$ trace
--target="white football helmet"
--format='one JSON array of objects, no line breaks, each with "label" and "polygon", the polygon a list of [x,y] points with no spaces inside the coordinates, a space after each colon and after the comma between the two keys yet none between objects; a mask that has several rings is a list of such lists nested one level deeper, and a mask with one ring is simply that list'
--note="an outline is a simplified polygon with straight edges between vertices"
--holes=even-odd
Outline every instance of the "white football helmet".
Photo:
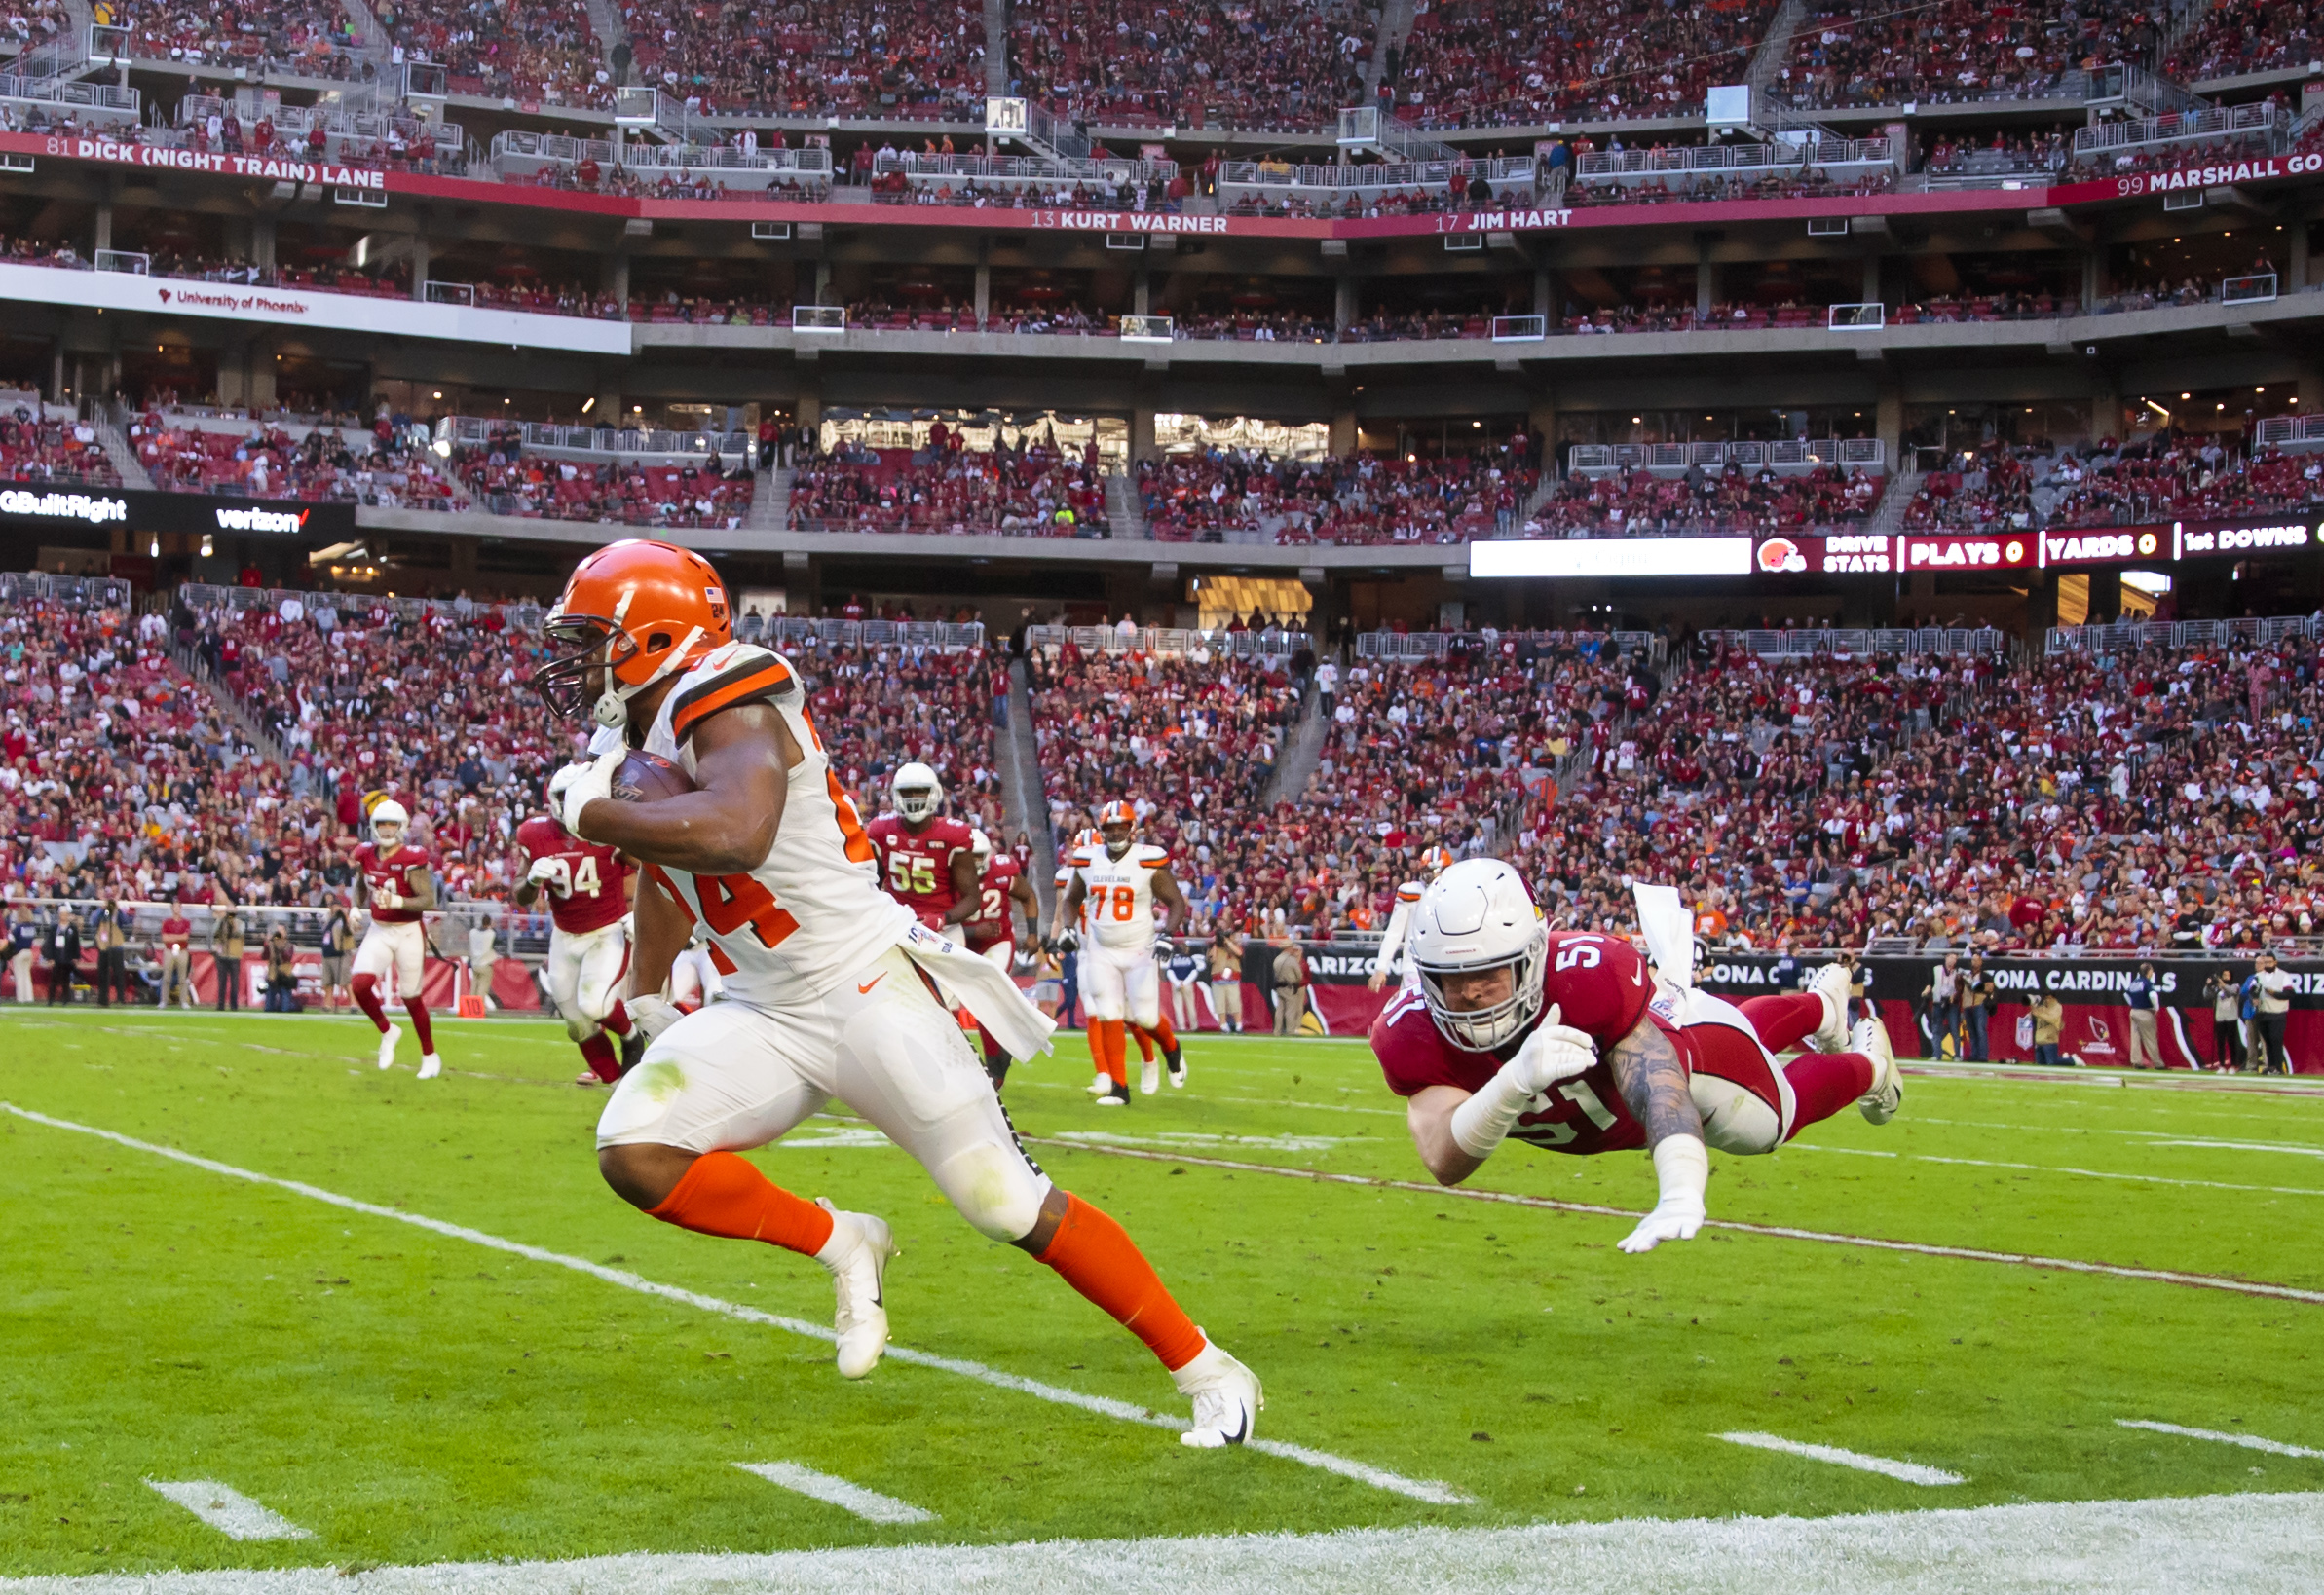
[{"label": "white football helmet", "polygon": [[371,807],[367,816],[369,835],[374,844],[384,852],[391,852],[400,845],[408,829],[409,817],[407,810],[394,798],[384,798]]},{"label": "white football helmet", "polygon": [[[1471,1051],[1491,1051],[1518,1037],[1530,1025],[1543,1004],[1547,931],[1545,922],[1517,871],[1501,860],[1481,858],[1452,863],[1427,887],[1415,909],[1407,947],[1426,1003],[1440,1031],[1457,1046]],[[1495,969],[1511,965],[1514,984],[1509,998],[1488,1008],[1456,1012],[1447,1005],[1442,982],[1445,976]]]},{"label": "white football helmet", "polygon": [[971,829],[971,849],[975,865],[980,876],[989,866],[993,855],[993,850],[990,837],[980,829]]},{"label": "white football helmet", "polygon": [[906,820],[916,823],[935,817],[940,811],[943,800],[943,786],[935,771],[924,762],[913,761],[905,764],[896,771],[891,782],[891,799],[896,813]]}]

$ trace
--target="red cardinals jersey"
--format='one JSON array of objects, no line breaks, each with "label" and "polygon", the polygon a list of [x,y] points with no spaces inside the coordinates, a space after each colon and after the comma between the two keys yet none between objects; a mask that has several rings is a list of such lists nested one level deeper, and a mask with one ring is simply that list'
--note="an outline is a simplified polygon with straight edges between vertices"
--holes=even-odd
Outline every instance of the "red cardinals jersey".
[{"label": "red cardinals jersey", "polygon": [[997,854],[990,861],[981,879],[978,912],[962,927],[968,947],[979,952],[995,944],[1015,941],[1015,917],[1012,903],[1012,888],[1022,873],[1021,864],[1010,854]]},{"label": "red cardinals jersey", "polygon": [[[1579,1155],[1642,1148],[1646,1136],[1621,1096],[1604,1055],[1647,1017],[1654,992],[1645,961],[1626,940],[1595,933],[1552,933],[1545,961],[1543,1014],[1557,1004],[1561,1022],[1588,1033],[1598,1046],[1600,1059],[1583,1075],[1556,1085],[1519,1119],[1511,1135],[1544,1149]],[[1376,1020],[1368,1037],[1391,1090],[1407,1098],[1430,1085],[1449,1085],[1474,1093],[1489,1081],[1519,1044],[1515,1039],[1498,1055],[1455,1046],[1436,1025],[1419,991],[1403,995]]]},{"label": "red cardinals jersey", "polygon": [[573,935],[597,930],[621,918],[628,909],[626,884],[631,869],[617,849],[578,838],[548,814],[533,816],[518,827],[515,839],[528,867],[545,856],[564,860],[569,889],[562,894],[547,887],[553,923],[557,929]]},{"label": "red cardinals jersey", "polygon": [[424,916],[416,908],[386,908],[377,906],[385,893],[408,900],[420,892],[420,879],[433,868],[430,854],[406,843],[383,860],[374,844],[364,843],[355,850],[352,861],[363,876],[372,905],[371,915],[376,922],[392,924],[416,922]]},{"label": "red cardinals jersey", "polygon": [[937,818],[918,833],[912,832],[898,815],[879,817],[865,831],[879,852],[881,884],[890,896],[915,911],[926,925],[937,928],[957,901],[951,875],[953,856],[972,848],[970,826],[951,818]]}]

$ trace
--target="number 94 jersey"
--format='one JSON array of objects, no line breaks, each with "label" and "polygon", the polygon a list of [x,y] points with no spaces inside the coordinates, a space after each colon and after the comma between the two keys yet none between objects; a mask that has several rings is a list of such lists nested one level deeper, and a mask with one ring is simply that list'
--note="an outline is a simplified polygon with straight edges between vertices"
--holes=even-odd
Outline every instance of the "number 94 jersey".
[{"label": "number 94 jersey", "polygon": [[[1625,939],[1597,934],[1563,932],[1551,934],[1544,968],[1544,1016],[1552,1004],[1559,1006],[1561,1022],[1588,1033],[1597,1045],[1599,1059],[1585,1073],[1535,1097],[1511,1133],[1544,1150],[1584,1155],[1644,1147],[1644,1130],[1627,1110],[1605,1055],[1647,1016],[1654,991],[1646,962]],[[1473,1093],[1488,1082],[1518,1046],[1514,1040],[1498,1054],[1459,1048],[1437,1027],[1419,991],[1406,991],[1382,1012],[1368,1037],[1391,1090],[1407,1098],[1430,1085],[1449,1085]],[[1677,1048],[1683,1063],[1689,1050]]]},{"label": "number 94 jersey", "polygon": [[548,815],[536,815],[520,824],[514,837],[528,868],[544,856],[565,861],[568,892],[547,891],[553,923],[557,929],[571,935],[594,931],[619,920],[628,910],[626,884],[630,867],[617,849],[578,838]]},{"label": "number 94 jersey", "polygon": [[1079,872],[1085,884],[1083,914],[1086,931],[1097,946],[1112,950],[1151,953],[1156,938],[1152,884],[1154,872],[1170,863],[1166,848],[1136,843],[1117,860],[1103,843],[1083,849],[1071,857],[1069,867]]}]

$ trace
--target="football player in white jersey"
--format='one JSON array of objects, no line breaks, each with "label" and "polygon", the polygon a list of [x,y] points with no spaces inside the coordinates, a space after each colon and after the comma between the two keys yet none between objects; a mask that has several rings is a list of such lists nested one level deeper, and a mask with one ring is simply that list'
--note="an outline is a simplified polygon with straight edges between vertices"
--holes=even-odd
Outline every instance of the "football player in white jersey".
[{"label": "football player in white jersey", "polygon": [[[1450,852],[1442,845],[1431,845],[1421,853],[1421,878],[1399,885],[1395,905],[1370,969],[1367,987],[1375,993],[1383,989],[1389,975],[1398,965],[1413,912],[1428,884],[1454,861]],[[1404,966],[1400,990],[1417,989],[1417,973],[1408,960],[1403,960]]]},{"label": "football player in white jersey", "polygon": [[[818,1259],[836,1280],[837,1366],[848,1378],[871,1373],[888,1337],[882,1275],[896,1248],[885,1222],[785,1192],[735,1153],[771,1142],[836,1096],[913,1155],[974,1228],[1031,1253],[1144,1341],[1194,1406],[1185,1443],[1216,1447],[1246,1439],[1262,1399],[1256,1378],[1196,1329],[1117,1222],[1058,1187],[1025,1155],[972,1049],[930,986],[938,976],[1019,1059],[1040,1052],[1053,1028],[999,969],[930,930],[880,889],[875,850],[823,751],[800,681],[780,655],[732,641],[726,587],[702,557],[666,543],[626,539],[596,551],[578,566],[544,634],[570,650],[536,674],[542,695],[560,716],[585,711],[687,774],[694,790],[647,802],[611,797],[624,748],[558,772],[550,790],[569,830],[637,859],[648,874],[638,899],[631,1012],[653,1040],[609,1098],[597,1131],[600,1169],[614,1191],[657,1219],[703,1234],[768,1243]],[[657,995],[695,924],[718,949],[724,999],[681,1019]]]},{"label": "football player in white jersey", "polygon": [[[1174,925],[1184,926],[1191,912],[1171,872],[1166,849],[1135,842],[1136,817],[1127,801],[1106,803],[1099,817],[1100,845],[1082,848],[1071,861],[1072,879],[1056,909],[1053,937],[1070,914],[1082,913],[1081,987],[1090,1012],[1092,1035],[1106,1064],[1110,1089],[1097,1098],[1100,1105],[1128,1105],[1127,1026],[1131,1021],[1152,1033],[1162,1049],[1174,1089],[1186,1084],[1182,1050],[1161,1008],[1155,905],[1169,909]],[[1149,1057],[1143,1072],[1142,1093],[1151,1095],[1159,1088],[1160,1067]]]}]

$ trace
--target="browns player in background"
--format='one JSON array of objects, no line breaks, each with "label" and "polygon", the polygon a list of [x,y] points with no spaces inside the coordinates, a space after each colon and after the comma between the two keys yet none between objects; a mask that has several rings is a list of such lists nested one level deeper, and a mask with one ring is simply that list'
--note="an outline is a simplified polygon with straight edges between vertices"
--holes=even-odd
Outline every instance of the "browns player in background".
[{"label": "browns player in background", "polygon": [[529,908],[546,893],[552,921],[547,963],[549,988],[557,1010],[587,1066],[575,1083],[589,1086],[617,1081],[622,1068],[607,1033],[626,1039],[632,1027],[619,992],[630,953],[624,923],[636,892],[636,872],[617,850],[574,836],[553,815],[543,813],[523,821],[514,837],[527,862],[526,875],[513,894],[518,907]]},{"label": "browns player in background", "polygon": [[[1885,1030],[1876,1019],[1848,1027],[1846,985],[1820,978],[1809,991],[1757,1000],[1741,1009],[1689,987],[1662,983],[1626,939],[1593,933],[1549,932],[1517,872],[1500,860],[1479,859],[1452,865],[1431,884],[1416,908],[1409,952],[1420,989],[1401,995],[1375,1021],[1369,1039],[1392,1090],[1407,1099],[1407,1124],[1425,1167],[1444,1185],[1460,1184],[1509,1137],[1578,1156],[1646,1148],[1658,1172],[1661,1200],[1620,1245],[1631,1253],[1694,1236],[1704,1221],[1708,1146],[1733,1154],[1772,1153],[1800,1130],[1855,1103],[1873,1124],[1887,1124],[1900,1104],[1901,1083]],[[1780,1064],[1772,1054],[1805,1042],[1819,1049]]]},{"label": "browns player in background", "polygon": [[356,952],[351,993],[381,1033],[377,1064],[382,1070],[392,1066],[400,1033],[387,1017],[379,986],[382,976],[394,972],[397,990],[424,1052],[418,1077],[428,1080],[441,1074],[442,1062],[433,1046],[431,1020],[422,992],[427,946],[422,916],[438,906],[431,856],[408,841],[410,815],[400,803],[381,793],[366,798],[366,824],[371,839],[354,850],[356,905],[369,909],[369,922]]},{"label": "browns player in background", "polygon": [[944,794],[940,779],[929,765],[915,760],[899,767],[891,781],[890,794],[893,812],[874,820],[865,832],[878,851],[881,884],[889,895],[913,910],[921,923],[941,934],[954,935],[978,911],[978,872],[968,824],[943,816]]},{"label": "browns player in background", "polygon": [[[1013,969],[1016,945],[1016,910],[1022,908],[1029,930],[1038,932],[1038,899],[1014,854],[996,851],[984,832],[977,830],[971,833],[972,855],[978,871],[977,909],[962,927],[968,948],[1009,974]],[[1004,1083],[1011,1059],[1005,1049],[980,1024],[985,1065],[997,1090]]]}]

